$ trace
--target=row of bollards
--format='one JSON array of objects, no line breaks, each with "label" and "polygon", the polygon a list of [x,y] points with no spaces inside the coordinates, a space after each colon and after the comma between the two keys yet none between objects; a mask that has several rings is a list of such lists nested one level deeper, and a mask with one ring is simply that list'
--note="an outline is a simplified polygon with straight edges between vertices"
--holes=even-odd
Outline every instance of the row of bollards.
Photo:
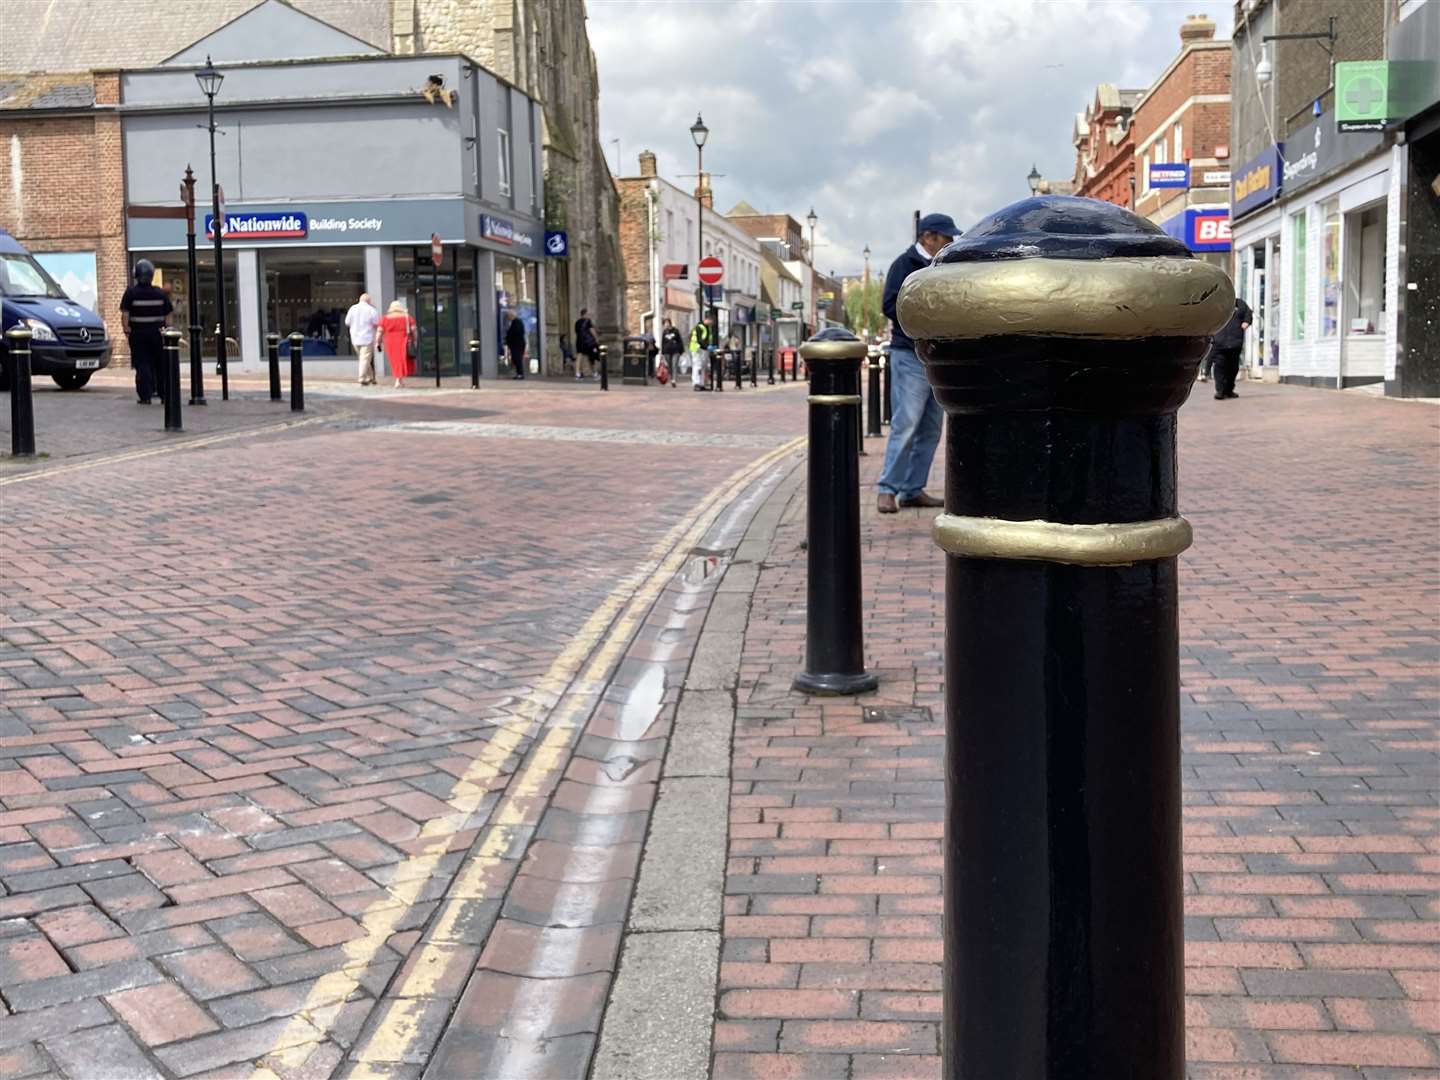
[{"label": "row of bollards", "polygon": [[[945,773],[942,1078],[1026,1080],[1127,1077],[1178,1080],[1184,1072],[1177,585],[1177,556],[1190,544],[1190,527],[1177,512],[1176,420],[1209,339],[1233,311],[1233,289],[1223,270],[1200,261],[1151,222],[1110,204],[1063,196],[1028,199],[988,217],[904,283],[897,313],[946,415],[945,510],[933,521],[933,537],[945,554]],[[860,693],[877,685],[864,668],[856,426],[863,342],[827,329],[801,347],[813,374],[810,401],[806,665],[793,685],[809,693]],[[879,372],[871,368],[871,418],[880,415]]]}]

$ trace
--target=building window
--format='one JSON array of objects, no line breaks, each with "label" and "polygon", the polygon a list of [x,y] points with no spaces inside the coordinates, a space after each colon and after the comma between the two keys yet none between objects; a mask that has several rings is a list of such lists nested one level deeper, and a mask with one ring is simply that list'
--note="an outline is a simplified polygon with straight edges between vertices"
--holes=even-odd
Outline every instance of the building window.
[{"label": "building window", "polygon": [[510,146],[510,136],[508,131],[501,128],[498,132],[499,191],[502,195],[509,196],[512,190],[511,175],[512,177]]},{"label": "building window", "polygon": [[1141,177],[1141,187],[1142,193],[1148,193],[1150,186],[1149,178],[1150,160],[1150,155],[1147,151],[1144,156]]},{"label": "building window", "polygon": [[1298,342],[1306,339],[1306,301],[1308,289],[1307,228],[1307,213],[1303,210],[1291,216],[1293,253],[1292,260],[1292,338]]},{"label": "building window", "polygon": [[1340,264],[1341,232],[1341,219],[1337,200],[1331,199],[1320,206],[1323,224],[1322,249],[1322,278],[1321,336],[1327,338],[1338,337],[1340,320],[1341,278]]},{"label": "building window", "polygon": [[1154,161],[1158,164],[1163,164],[1167,162],[1167,140],[1162,137],[1154,142],[1153,153]]},{"label": "building window", "polygon": [[1380,330],[1385,307],[1385,257],[1386,207],[1382,204],[1353,215],[1350,235],[1355,252],[1347,258],[1354,271],[1346,275],[1347,309],[1350,317],[1347,332],[1359,334],[1373,334]]},{"label": "building window", "polygon": [[1172,160],[1176,162],[1181,162],[1184,160],[1183,151],[1183,127],[1178,122],[1175,126],[1173,136],[1174,143]]}]

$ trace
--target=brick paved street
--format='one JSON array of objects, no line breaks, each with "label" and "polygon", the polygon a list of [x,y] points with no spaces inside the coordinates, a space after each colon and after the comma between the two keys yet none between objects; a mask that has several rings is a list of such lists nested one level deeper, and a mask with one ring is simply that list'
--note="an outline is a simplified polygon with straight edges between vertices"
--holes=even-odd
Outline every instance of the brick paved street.
[{"label": "brick paved street", "polygon": [[[1193,1078],[1352,1080],[1440,1075],[1440,842],[1437,838],[1437,675],[1438,410],[1428,406],[1245,383],[1239,401],[1220,403],[1199,392],[1181,413],[1181,510],[1195,524],[1196,544],[1181,560],[1188,1057]],[[871,1079],[939,1076],[943,561],[918,510],[882,518],[863,500],[867,653],[882,682],[879,694],[853,702],[797,698],[788,688],[804,652],[803,499],[789,505],[759,585],[739,678],[725,923],[715,1038],[714,1080],[746,1077]],[[880,461],[873,441],[861,475],[873,479]]]},{"label": "brick paved street", "polygon": [[[867,649],[882,690],[858,701],[803,700],[788,689],[804,648],[804,502],[790,440],[804,430],[803,386],[712,395],[568,385],[368,396],[318,383],[303,427],[251,382],[179,441],[145,431],[121,384],[102,380],[82,395],[45,395],[38,463],[0,463],[5,553],[0,719],[0,1076],[199,1077],[703,1078],[709,1057],[714,1077],[893,1078],[938,1076],[943,563],[919,512],[879,518],[864,497]],[[1361,396],[1245,384],[1236,403],[1200,396],[1182,411],[1182,506],[1198,537],[1181,565],[1189,1056],[1195,1078],[1350,1080],[1440,1075],[1440,846],[1437,837],[1437,409]],[[700,1048],[651,1061],[645,1052],[697,1033]],[[59,408],[75,408],[89,430],[70,436]],[[882,444],[871,439],[861,474],[873,480]]]}]

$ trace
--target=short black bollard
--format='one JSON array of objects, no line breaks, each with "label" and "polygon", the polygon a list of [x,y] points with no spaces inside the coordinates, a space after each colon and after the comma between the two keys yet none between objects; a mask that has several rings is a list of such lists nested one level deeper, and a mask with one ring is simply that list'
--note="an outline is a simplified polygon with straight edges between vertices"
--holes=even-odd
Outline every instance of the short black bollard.
[{"label": "short black bollard", "polygon": [[481,342],[476,339],[471,339],[469,343],[471,378],[471,388],[478,390],[481,386],[480,382],[481,360],[480,356]]},{"label": "short black bollard", "polygon": [[12,443],[12,456],[34,456],[36,452],[31,375],[31,330],[21,325],[6,332],[8,347],[8,358]]},{"label": "short black bollard", "polygon": [[711,348],[710,355],[711,389],[716,392],[724,392],[724,377],[723,362],[721,351],[717,348]]},{"label": "short black bollard", "polygon": [[181,379],[179,353],[179,345],[182,335],[178,329],[167,327],[162,330],[162,370],[157,381],[164,387],[164,426],[166,431],[183,431],[183,424],[180,397]]},{"label": "short black bollard", "polygon": [[743,354],[738,350],[727,350],[727,361],[734,364],[735,390],[743,390]]},{"label": "short black bollard", "polygon": [[878,679],[864,668],[862,623],[858,444],[859,440],[859,362],[865,355],[865,345],[846,329],[827,328],[806,342],[800,350],[809,371],[813,363],[815,374],[809,397],[807,624],[805,669],[793,680],[794,689],[814,694],[856,694],[876,689]]},{"label": "short black bollard", "polygon": [[892,402],[891,393],[891,367],[889,353],[883,353],[881,361],[883,386],[882,395],[882,424],[891,425]]},{"label": "short black bollard", "polygon": [[188,328],[190,391],[188,406],[207,406],[204,389],[204,385],[201,328],[198,324],[194,306],[196,302],[192,297],[191,302],[191,322]]},{"label": "short black bollard", "polygon": [[[760,353],[757,348],[756,350],[750,350],[751,359],[750,368],[750,384],[752,388],[758,387],[758,369],[760,361]],[[742,351],[742,358],[746,351]]]},{"label": "short black bollard", "polygon": [[772,386],[776,384],[775,371],[775,351],[773,347],[764,347],[764,352],[767,364],[767,384]]},{"label": "short black bollard", "polygon": [[297,331],[289,335],[290,374],[290,406],[292,412],[304,411],[303,358],[304,335]]},{"label": "short black bollard", "polygon": [[608,355],[608,351],[606,346],[602,344],[598,346],[598,352],[600,371],[600,389],[607,392],[609,388]]},{"label": "short black bollard", "polygon": [[269,400],[274,401],[280,401],[282,397],[279,358],[279,347],[280,335],[273,331],[266,334],[268,359],[269,387]]},{"label": "short black bollard", "polygon": [[868,367],[867,434],[871,437],[878,437],[882,436],[881,423],[881,379],[880,360],[877,354],[869,358]]},{"label": "short black bollard", "polygon": [[1190,544],[1190,526],[1177,513],[1176,412],[1187,396],[1208,338],[1233,311],[1233,290],[1224,271],[1198,260],[1152,223],[1112,204],[1065,197],[1027,198],[983,220],[901,288],[897,312],[947,416],[946,510],[934,523],[935,542],[946,552],[946,796],[942,1077],[1044,1080],[1078,1077],[1178,1080],[1184,1072],[1177,587],[1176,556]]}]

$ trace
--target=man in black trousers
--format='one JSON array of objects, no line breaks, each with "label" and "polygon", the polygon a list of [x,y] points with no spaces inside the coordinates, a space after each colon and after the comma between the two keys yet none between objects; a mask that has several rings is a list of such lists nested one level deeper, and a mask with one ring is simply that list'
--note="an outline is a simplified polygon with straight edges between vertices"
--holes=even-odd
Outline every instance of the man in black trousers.
[{"label": "man in black trousers", "polygon": [[1231,318],[1212,339],[1215,379],[1215,400],[1232,399],[1238,397],[1234,389],[1239,367],[1245,332],[1252,323],[1253,313],[1244,300],[1237,297]]},{"label": "man in black trousers", "polygon": [[516,312],[512,311],[511,316],[505,335],[505,342],[513,372],[512,379],[524,380],[526,376],[526,350],[527,340],[525,324]]},{"label": "man in black trousers", "polygon": [[134,284],[127,288],[120,302],[123,330],[128,337],[138,403],[150,404],[152,396],[158,393],[163,401],[165,386],[161,332],[173,307],[167,292],[153,284],[155,269],[149,260],[140,259],[133,268]]}]

